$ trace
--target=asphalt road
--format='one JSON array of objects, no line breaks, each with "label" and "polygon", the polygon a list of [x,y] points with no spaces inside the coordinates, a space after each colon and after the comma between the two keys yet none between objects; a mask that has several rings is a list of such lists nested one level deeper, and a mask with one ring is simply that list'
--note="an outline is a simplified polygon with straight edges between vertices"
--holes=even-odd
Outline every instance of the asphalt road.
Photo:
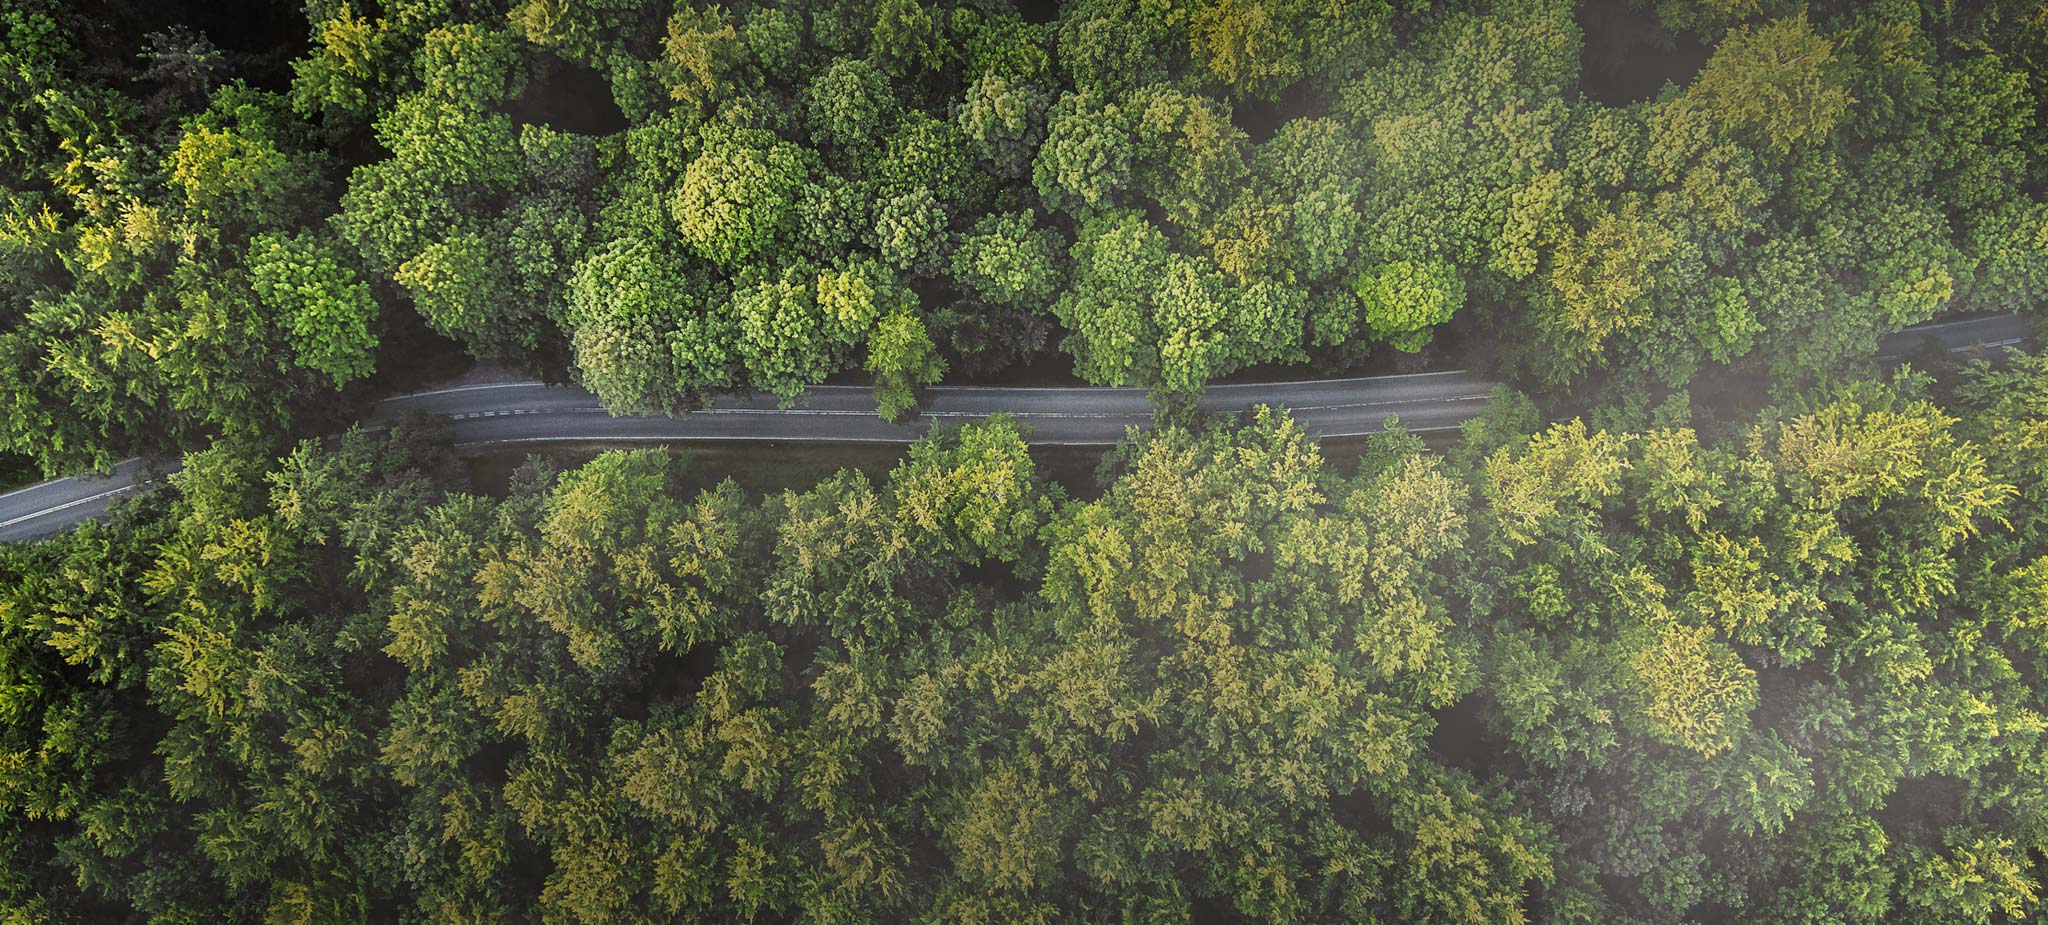
[{"label": "asphalt road", "polygon": [[[1089,387],[937,387],[927,390],[924,413],[904,425],[891,424],[878,418],[872,393],[866,387],[820,386],[794,407],[781,408],[772,396],[729,397],[700,412],[681,417],[612,417],[584,389],[526,381],[452,387],[391,398],[379,404],[367,423],[374,427],[415,411],[448,415],[457,446],[474,447],[573,442],[586,443],[733,440],[906,443],[937,423],[959,423],[1007,413],[1030,428],[1034,444],[1099,445],[1120,441],[1128,428],[1148,426],[1154,409],[1143,389]],[[1207,411],[1240,412],[1262,404],[1286,408],[1313,434],[1333,438],[1378,432],[1389,415],[1397,415],[1406,428],[1420,432],[1453,428],[1482,409],[1493,383],[1461,371],[1410,375],[1210,386],[1200,403]],[[104,514],[110,503],[157,484],[174,463],[153,468],[131,459],[104,477],[57,479],[0,496],[0,541],[35,538]],[[1885,338],[1880,357],[1898,361],[1926,348],[1962,352],[2015,345],[2029,333],[2024,319],[2011,315],[1919,326]]]},{"label": "asphalt road", "polygon": [[2029,336],[2029,325],[2024,317],[2014,314],[1918,325],[1882,338],[1879,350],[1881,360],[1902,360],[1919,350],[1939,348],[1950,353],[1962,354],[1982,350],[1995,351],[2018,345]]},{"label": "asphalt road", "polygon": [[0,541],[24,540],[60,531],[83,521],[101,516],[115,500],[133,495],[161,483],[161,479],[142,459],[132,459],[117,464],[104,476],[62,478],[32,485],[0,496]]},{"label": "asphalt road", "polygon": [[[801,402],[784,409],[769,395],[721,398],[709,409],[680,417],[611,417],[591,394],[577,387],[518,382],[463,386],[402,396],[382,402],[370,420],[375,425],[416,410],[448,415],[457,445],[470,447],[565,441],[755,440],[817,442],[910,442],[937,423],[954,424],[1006,413],[1030,428],[1034,444],[1097,445],[1118,442],[1129,427],[1149,425],[1154,410],[1145,390],[1128,388],[935,387],[926,391],[923,413],[902,425],[880,419],[871,389],[857,386],[815,386]],[[1286,407],[1313,432],[1331,437],[1376,432],[1391,413],[1416,430],[1449,428],[1473,414],[1489,395],[1491,383],[1461,371],[1414,375],[1267,384],[1212,386],[1200,402],[1205,409],[1219,412],[1244,411],[1263,403]]]}]

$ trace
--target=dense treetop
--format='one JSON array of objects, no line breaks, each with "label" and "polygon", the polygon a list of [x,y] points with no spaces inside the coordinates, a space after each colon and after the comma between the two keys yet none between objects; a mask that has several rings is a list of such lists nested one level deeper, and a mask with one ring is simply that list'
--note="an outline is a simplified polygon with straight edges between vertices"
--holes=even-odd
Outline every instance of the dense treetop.
[{"label": "dense treetop", "polygon": [[[319,0],[211,38],[157,4],[6,0],[0,7],[0,343],[0,450],[34,457],[48,472],[282,427],[309,408],[345,409],[378,371],[447,349],[577,379],[618,412],[685,412],[716,391],[760,388],[797,401],[805,387],[846,371],[871,379],[887,414],[910,413],[921,386],[1062,351],[1082,379],[1183,393],[1251,365],[1354,363],[1371,353],[1425,350],[1439,330],[1459,332],[1457,364],[1488,364],[1533,388],[1678,386],[1727,363],[1793,388],[1858,370],[1879,334],[1950,312],[2033,310],[2048,289],[2048,133],[2038,105],[2048,70],[2048,26],[2032,3],[1660,2],[1656,4],[1343,0],[1092,0],[1017,8],[995,0],[658,3],[629,0]],[[1583,25],[1620,16],[1658,43],[1701,44],[1704,66],[1667,84],[1636,75],[1635,101],[1612,105],[1582,91],[1582,61],[1611,59]]]},{"label": "dense treetop", "polygon": [[190,457],[174,488],[47,543],[0,547],[0,914],[17,922],[1586,922],[1995,923],[2039,917],[2047,840],[2048,360],[2024,359],[1939,384],[1915,373],[1818,391],[1742,423],[1691,422],[1681,401],[1639,431],[1537,422],[1526,399],[1505,392],[1445,456],[1396,428],[1340,467],[1279,413],[1136,436],[1106,457],[1100,495],[1083,502],[1044,477],[1007,419],[929,436],[880,479],[847,470],[803,490],[753,497],[731,481],[685,493],[686,455],[617,451],[565,472],[534,459],[499,498],[468,493],[431,421],[270,457],[221,446]]},{"label": "dense treetop", "polygon": [[[2009,923],[2048,916],[2048,359],[1874,376],[1876,337],[1947,313],[2038,310],[2048,292],[2048,19],[2031,0],[1985,2],[1170,0],[647,3],[636,0],[309,0],[301,7],[0,0],[0,452],[58,474],[142,452],[186,451],[171,488],[39,545],[0,545],[0,922],[1523,922]],[[1171,414],[1107,454],[1093,487],[1049,481],[1011,420],[934,431],[884,476],[850,470],[767,497],[692,472],[689,454],[609,453],[565,471],[536,458],[502,491],[475,491],[436,421],[295,444],[455,353],[580,381],[618,413],[686,413],[722,390],[763,389],[792,402],[829,376],[872,382],[885,415],[913,414],[923,386],[1058,356],[1082,379],[1183,396],[1248,367],[1342,367],[1435,347],[1446,333],[1465,363],[1516,381],[1441,454],[1394,426],[1341,466],[1280,412],[1218,422]],[[1600,16],[1702,65],[1614,100],[1589,89]],[[1766,383],[1763,409],[1719,400],[1723,377]]]}]

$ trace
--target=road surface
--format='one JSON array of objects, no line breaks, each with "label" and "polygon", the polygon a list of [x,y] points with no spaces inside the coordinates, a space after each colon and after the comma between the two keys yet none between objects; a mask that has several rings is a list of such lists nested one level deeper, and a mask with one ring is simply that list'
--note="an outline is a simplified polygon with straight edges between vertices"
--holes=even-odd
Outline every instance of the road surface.
[{"label": "road surface", "polygon": [[2009,314],[1919,325],[1908,328],[1882,338],[1879,349],[1879,360],[1902,360],[1922,349],[1939,348],[1951,353],[1961,354],[1981,350],[1996,351],[2020,345],[2030,334],[2029,325],[2025,317],[2015,314]]},{"label": "road surface", "polygon": [[[937,387],[926,390],[923,413],[906,424],[892,424],[879,418],[871,388],[855,386],[815,386],[800,403],[784,408],[771,396],[725,397],[706,410],[679,417],[611,417],[591,394],[577,387],[517,382],[463,386],[397,397],[379,404],[370,423],[386,423],[412,411],[448,415],[458,447],[573,441],[762,440],[816,442],[909,442],[937,423],[953,424],[1006,413],[1030,428],[1034,444],[1099,445],[1118,442],[1129,427],[1149,425],[1154,408],[1144,389],[1087,387]],[[1314,433],[1338,437],[1374,432],[1393,413],[1413,430],[1449,429],[1475,412],[1488,396],[1493,384],[1463,371],[1414,375],[1211,387],[1201,400],[1203,409],[1219,412],[1243,411],[1264,403],[1286,407]]]},{"label": "road surface", "polygon": [[24,540],[60,531],[83,521],[102,516],[115,500],[133,495],[162,482],[142,459],[132,459],[116,464],[108,474],[98,477],[68,477],[44,482],[0,495],[0,541]]},{"label": "road surface", "polygon": [[[452,387],[383,400],[367,422],[374,428],[414,411],[448,415],[457,446],[476,447],[568,442],[591,443],[714,440],[909,442],[935,423],[961,423],[1004,412],[1030,427],[1034,444],[1099,445],[1120,441],[1128,428],[1151,423],[1153,407],[1143,389],[1089,387],[937,387],[927,390],[924,413],[905,425],[890,424],[877,417],[872,391],[864,387],[820,386],[795,407],[781,408],[771,396],[723,397],[711,409],[679,417],[610,417],[591,394],[577,387],[511,382]],[[1454,371],[1412,375],[1210,386],[1200,403],[1206,410],[1236,413],[1263,404],[1286,408],[1312,433],[1328,438],[1377,432],[1388,415],[1398,415],[1405,427],[1418,432],[1453,428],[1482,409],[1493,384],[1468,372]],[[109,504],[161,482],[161,473],[176,465],[152,467],[129,459],[104,477],[57,479],[0,496],[0,541],[32,539],[104,514]],[[1898,361],[1926,348],[1960,352],[2017,345],[2029,332],[2023,318],[2008,315],[1919,326],[1883,339],[1880,357]]]}]

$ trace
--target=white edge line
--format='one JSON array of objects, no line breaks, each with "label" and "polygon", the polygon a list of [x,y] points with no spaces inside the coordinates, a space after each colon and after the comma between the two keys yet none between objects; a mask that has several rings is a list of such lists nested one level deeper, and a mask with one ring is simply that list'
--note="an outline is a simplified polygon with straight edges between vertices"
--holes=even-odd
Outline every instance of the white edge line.
[{"label": "white edge line", "polygon": [[[1302,385],[1413,378],[1469,374],[1468,370],[1461,369],[1374,376],[1284,380],[1258,383],[1213,383],[1207,389],[1253,387],[1266,388]],[[1143,392],[1149,390],[1134,386],[1048,386],[943,385],[930,387],[927,392],[968,391],[1130,391]],[[379,400],[380,404],[408,399],[483,390],[529,387],[564,388],[568,383],[550,385],[536,379],[452,387],[398,395]],[[2014,315],[1996,315],[1984,317],[1925,323],[1900,329],[1884,337],[1930,332],[1953,327],[2007,322]],[[841,385],[818,385],[812,389],[868,389],[864,386]],[[2019,342],[2019,337],[1985,347]]]},{"label": "white edge line", "polygon": [[379,404],[411,398],[418,398],[474,391],[526,387],[550,387],[546,383],[536,380],[522,380],[509,382],[492,383],[446,388],[423,392],[409,393],[393,396],[380,400]]},{"label": "white edge line", "polygon": [[[39,482],[0,494],[0,501],[22,494],[65,482],[87,480],[92,476],[65,476]],[[108,469],[109,479],[123,467],[143,462],[142,457],[134,457],[113,463]]]},{"label": "white edge line", "polygon": [[[704,442],[738,442],[839,443],[895,446],[913,443],[924,435],[919,433],[892,437],[804,437],[800,438],[751,436],[691,437],[641,435],[613,435],[589,437],[548,436],[504,438],[454,443],[454,449],[543,444],[642,443],[662,444]],[[1033,439],[1027,442],[1032,446],[1112,446],[1123,441],[1120,435],[1113,439],[1076,439],[1054,440]],[[1371,430],[1338,432],[1310,428],[1311,435],[1320,438],[1342,439],[1369,436],[1386,432],[1383,426]],[[1402,428],[1409,433],[1426,433],[1459,430],[1460,424]],[[1149,425],[1133,425],[1140,430],[1152,429]]]},{"label": "white edge line", "polygon": [[49,508],[23,515],[4,521],[0,521],[0,529],[6,528],[60,512],[84,504],[153,484],[157,480],[136,482],[96,494],[75,499]]},{"label": "white edge line", "polygon": [[77,477],[73,476],[66,476],[39,482],[1,494],[0,501],[25,493],[41,489],[64,482],[75,481]]},{"label": "white edge line", "polygon": [[[1257,388],[1264,389],[1298,386],[1370,382],[1473,374],[1463,369],[1416,373],[1309,379],[1292,379],[1273,382],[1211,383],[1204,390]],[[1127,393],[1149,394],[1151,390],[1138,386],[1112,386],[1090,385],[1055,386],[943,385],[927,387],[926,393],[939,394],[954,392],[1094,392],[1120,394]],[[536,380],[517,381],[466,386],[397,395],[380,400],[378,404],[472,391],[511,388],[568,388],[569,384],[549,384]],[[820,384],[808,388],[805,392],[836,391],[872,391],[870,386]],[[753,393],[765,396],[773,393]]]},{"label": "white edge line", "polygon": [[[663,436],[545,437],[500,439],[453,444],[457,448],[546,443],[721,441],[862,443],[891,445],[912,442],[920,435],[907,433],[895,437],[877,438],[823,436],[791,437],[736,436],[717,437]],[[1360,377],[1308,379],[1261,383],[1219,383],[1206,387],[1205,395],[1223,389],[1270,388],[1368,382],[1471,374],[1466,369]],[[1142,387],[1072,386],[934,386],[928,393],[1004,391],[1009,392],[1047,392],[1150,393]],[[468,392],[514,388],[563,388],[533,379],[452,387],[394,396],[378,401],[378,405],[407,400]],[[155,483],[157,479],[148,479],[73,500],[42,510],[0,522],[0,530]],[[1293,413],[1398,404],[1443,403],[1478,400],[1484,396],[1281,408]],[[1922,324],[1902,329],[1894,334],[1930,333],[1948,327],[2002,322],[2007,315]],[[1055,412],[926,412],[926,418],[985,417],[1006,413],[1014,417],[1073,417]],[[0,501],[78,478],[67,475],[0,494]],[[2025,338],[2012,338],[1948,348],[1949,352],[2008,347],[2021,343]],[[774,412],[822,415],[869,415],[867,411],[829,411],[821,409],[776,408]],[[1041,446],[1107,446],[1120,440],[1034,441]],[[1314,436],[1338,438],[1364,436],[1385,431],[1381,429],[1351,433],[1312,430]],[[1459,429],[1455,425],[1405,429],[1413,434]],[[866,390],[863,386],[820,386],[807,391]],[[709,409],[703,411],[730,413],[761,413],[771,409]],[[1235,413],[1249,408],[1203,408],[1210,413]],[[1084,416],[1091,418],[1116,417],[1125,413],[1109,412]],[[364,422],[364,431],[383,430],[384,426]],[[135,462],[140,458],[115,463],[113,469]],[[1879,360],[1902,359],[1895,355],[1879,355]],[[578,412],[586,409],[561,409]]]},{"label": "white edge line", "polygon": [[[1292,412],[1307,412],[1360,408],[1459,403],[1490,400],[1490,392],[1438,397],[1412,398],[1387,398],[1362,401],[1303,404],[1223,398],[1205,398],[1198,410],[1214,413],[1232,413],[1264,406]],[[751,407],[716,407],[687,411],[677,415],[649,414],[610,415],[612,420],[685,422],[700,416],[737,415],[772,416],[879,417],[875,408],[825,408],[798,406],[787,408]],[[925,408],[922,417],[990,417],[1000,415],[1022,418],[1064,418],[1085,419],[1115,417],[1150,418],[1158,406],[1149,405],[1094,411],[1063,411],[1024,409],[973,409]],[[566,406],[551,408],[513,409],[441,413],[451,421],[462,422],[511,417],[609,414],[600,406]]]}]

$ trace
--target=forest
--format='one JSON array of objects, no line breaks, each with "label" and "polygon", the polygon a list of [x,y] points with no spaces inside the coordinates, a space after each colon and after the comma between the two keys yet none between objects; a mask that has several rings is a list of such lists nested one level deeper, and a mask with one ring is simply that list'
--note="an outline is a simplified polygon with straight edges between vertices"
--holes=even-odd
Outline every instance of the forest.
[{"label": "forest", "polygon": [[[0,0],[0,485],[78,473],[136,455],[184,460],[166,487],[47,540],[0,544],[0,923],[547,923],[1225,923],[2015,925],[2048,918],[2048,356],[1878,358],[1879,337],[1942,317],[2048,313],[2048,7],[2035,0],[668,0]],[[765,491],[685,446],[531,457],[505,480],[486,479],[440,417],[354,427],[376,400],[473,365],[587,387],[615,414],[688,414],[718,395],[763,390],[794,406],[821,382],[872,387],[883,416],[911,420],[933,384],[1093,383],[1150,389],[1161,409],[1082,476],[1058,475],[1015,418],[935,427],[893,462]],[[1456,433],[1319,441],[1282,409],[1202,416],[1186,402],[1214,381],[1455,368],[1508,382]]]},{"label": "forest", "polygon": [[818,0],[713,4],[593,0],[7,0],[0,4],[0,275],[0,458],[57,477],[133,455],[198,450],[215,438],[331,434],[376,396],[468,358],[587,386],[615,413],[684,413],[722,392],[765,390],[792,402],[823,380],[871,383],[886,416],[913,415],[924,385],[1048,375],[1185,396],[1234,371],[1288,375],[1437,363],[1484,369],[1555,401],[1666,392],[1720,375],[1794,391],[1865,374],[1878,335],[1947,314],[2038,310],[2048,289],[2048,128],[2042,120],[2048,17],[2034,0],[1636,0],[1031,0]]},{"label": "forest", "polygon": [[466,489],[436,418],[266,457],[221,444],[190,456],[174,487],[52,541],[0,546],[0,910],[7,922],[813,922],[1994,923],[2039,921],[2048,800],[2048,357],[1934,377],[1909,371],[1814,392],[1745,421],[1697,421],[1677,402],[1639,432],[1540,421],[1529,399],[1504,390],[1443,454],[1395,426],[1338,466],[1284,414],[1150,428],[1105,455],[1096,484],[1071,490],[1046,478],[1008,419],[933,432],[877,479],[850,469],[806,489],[754,496],[727,478],[687,493],[688,452],[613,451],[567,471],[534,457],[495,497]]}]

